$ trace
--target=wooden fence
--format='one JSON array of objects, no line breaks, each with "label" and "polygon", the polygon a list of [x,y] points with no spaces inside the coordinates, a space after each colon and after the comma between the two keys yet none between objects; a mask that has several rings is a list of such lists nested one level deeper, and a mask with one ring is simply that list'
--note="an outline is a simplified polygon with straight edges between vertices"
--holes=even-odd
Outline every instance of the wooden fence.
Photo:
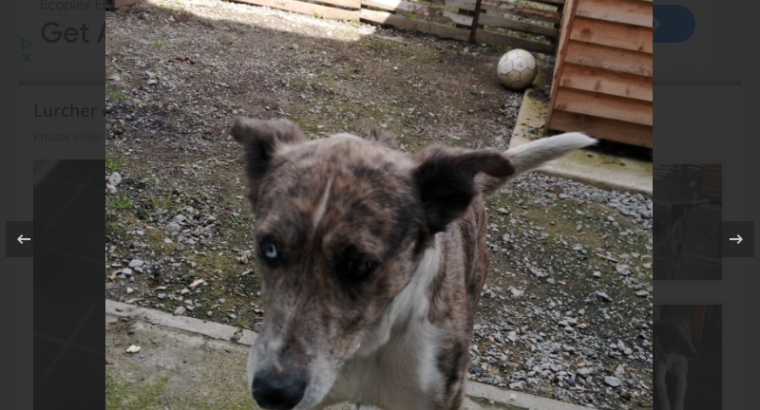
[{"label": "wooden fence", "polygon": [[547,129],[559,131],[582,131],[599,138],[649,148],[653,148],[653,9],[652,0],[568,0],[563,18],[547,119]]},{"label": "wooden fence", "polygon": [[472,24],[477,24],[473,40],[478,42],[523,49],[546,54],[553,54],[559,39],[559,27],[565,0],[534,0],[530,2],[514,0],[481,0],[479,5],[477,0],[321,0],[317,1],[303,0],[233,0],[241,2],[331,19],[371,22],[463,41],[471,40]]}]

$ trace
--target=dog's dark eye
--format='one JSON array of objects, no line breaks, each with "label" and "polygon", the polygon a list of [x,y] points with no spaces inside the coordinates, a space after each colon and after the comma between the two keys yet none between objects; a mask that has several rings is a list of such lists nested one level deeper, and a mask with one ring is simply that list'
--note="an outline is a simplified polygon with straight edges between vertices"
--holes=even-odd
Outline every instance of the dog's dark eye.
[{"label": "dog's dark eye", "polygon": [[376,263],[360,256],[345,256],[339,264],[337,272],[341,280],[347,283],[356,283],[368,278],[378,265]]}]

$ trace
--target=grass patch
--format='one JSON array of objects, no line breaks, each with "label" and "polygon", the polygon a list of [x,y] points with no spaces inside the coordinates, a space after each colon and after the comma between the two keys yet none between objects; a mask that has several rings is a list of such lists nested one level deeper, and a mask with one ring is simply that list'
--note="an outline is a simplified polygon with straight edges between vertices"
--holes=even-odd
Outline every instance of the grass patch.
[{"label": "grass patch", "polygon": [[125,101],[127,96],[126,95],[123,91],[117,88],[106,88],[106,99],[114,100],[120,102],[121,102]]},{"label": "grass patch", "polygon": [[124,192],[120,192],[119,194],[111,198],[108,202],[108,207],[113,209],[120,210],[124,210],[132,208],[133,204],[128,194]]},{"label": "grass patch", "polygon": [[488,44],[487,47],[487,52],[490,54],[494,54],[494,55],[498,54],[502,54],[506,53],[507,49],[507,47],[502,45],[494,44]]},{"label": "grass patch", "polygon": [[157,210],[166,211],[180,209],[181,205],[172,202],[174,191],[170,191],[169,195],[165,197],[157,197],[151,193],[150,198],[151,206]]},{"label": "grass patch", "polygon": [[165,377],[146,384],[132,389],[128,386],[123,386],[116,382],[112,374],[106,368],[106,410],[140,410],[156,408],[162,408],[160,399],[163,391],[168,383],[169,379]]},{"label": "grass patch", "polygon": [[105,164],[106,170],[109,172],[116,172],[120,171],[124,168],[125,162],[125,157],[122,153],[117,155],[106,155]]},{"label": "grass patch", "polygon": [[107,241],[125,237],[127,234],[127,229],[119,224],[111,222],[106,224],[106,239]]}]

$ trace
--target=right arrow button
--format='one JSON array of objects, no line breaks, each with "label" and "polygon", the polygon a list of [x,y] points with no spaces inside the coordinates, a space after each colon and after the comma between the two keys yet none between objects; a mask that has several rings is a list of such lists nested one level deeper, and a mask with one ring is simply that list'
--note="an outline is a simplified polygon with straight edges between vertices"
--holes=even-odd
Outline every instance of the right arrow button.
[{"label": "right arrow button", "polygon": [[754,257],[754,221],[724,221],[722,224],[722,257]]}]

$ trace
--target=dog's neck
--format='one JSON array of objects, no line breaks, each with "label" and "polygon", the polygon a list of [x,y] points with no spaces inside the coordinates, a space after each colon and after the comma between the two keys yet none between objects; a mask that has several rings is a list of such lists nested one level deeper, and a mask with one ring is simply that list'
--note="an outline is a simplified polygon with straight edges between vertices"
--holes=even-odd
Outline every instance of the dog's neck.
[{"label": "dog's neck", "polygon": [[366,356],[377,350],[388,342],[394,333],[404,332],[413,321],[426,321],[430,305],[430,289],[432,281],[441,273],[442,255],[436,239],[432,246],[426,249],[410,282],[402,291],[391,300],[370,331],[365,334],[356,356],[361,357]]}]

